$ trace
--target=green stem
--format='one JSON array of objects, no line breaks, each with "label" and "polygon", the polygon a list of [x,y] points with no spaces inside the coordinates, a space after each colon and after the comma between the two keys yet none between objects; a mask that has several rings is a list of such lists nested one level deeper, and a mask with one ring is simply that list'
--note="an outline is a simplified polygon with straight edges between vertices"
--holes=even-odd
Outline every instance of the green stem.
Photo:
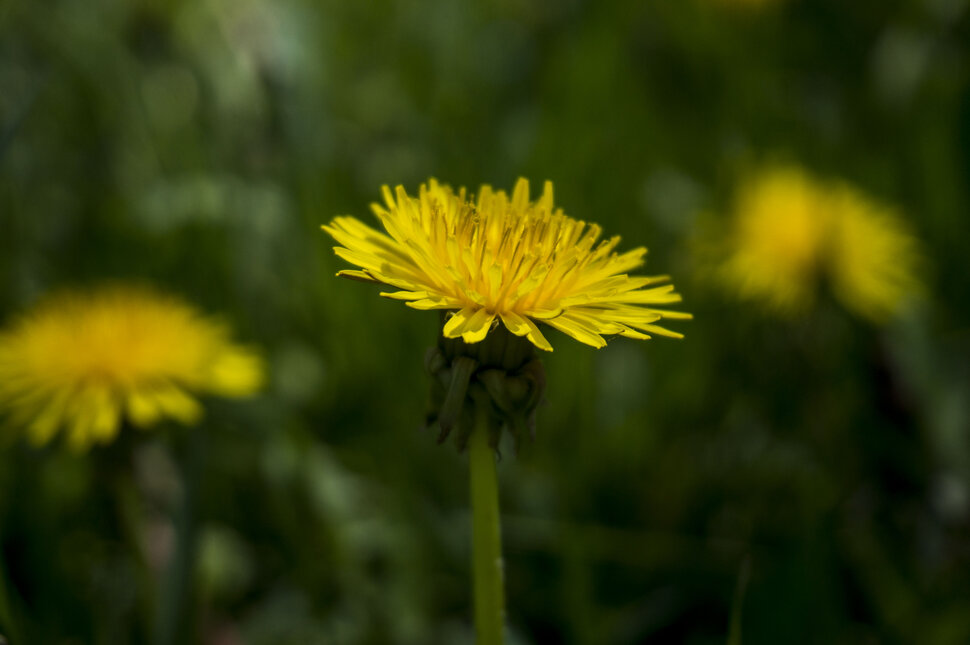
[{"label": "green stem", "polygon": [[113,487],[115,511],[121,535],[128,547],[135,564],[135,572],[138,587],[136,597],[137,609],[143,625],[150,625],[154,601],[153,577],[150,564],[144,549],[141,535],[142,511],[140,507],[142,503],[133,476],[127,468],[122,468],[111,481]]},{"label": "green stem", "polygon": [[504,640],[504,602],[503,569],[498,493],[494,450],[488,443],[487,419],[480,414],[478,423],[470,438],[469,445],[471,501],[473,518],[473,562],[475,625],[477,636],[477,645],[501,645]]},{"label": "green stem", "polygon": [[191,435],[183,468],[183,492],[175,519],[176,542],[171,561],[165,575],[158,603],[155,630],[155,645],[173,645],[178,642],[185,642],[190,629],[188,622],[189,604],[193,582],[197,532],[196,505],[202,467],[204,447],[203,429],[195,428]]}]

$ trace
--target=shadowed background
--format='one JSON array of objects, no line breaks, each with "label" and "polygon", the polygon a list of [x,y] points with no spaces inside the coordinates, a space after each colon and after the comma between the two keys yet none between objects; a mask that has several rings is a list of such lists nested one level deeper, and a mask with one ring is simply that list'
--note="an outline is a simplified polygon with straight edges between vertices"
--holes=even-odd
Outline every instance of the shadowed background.
[{"label": "shadowed background", "polygon": [[[159,285],[231,320],[240,338],[264,348],[272,382],[260,398],[242,404],[210,403],[196,506],[200,536],[197,567],[181,643],[471,644],[466,459],[422,429],[428,389],[422,358],[440,330],[437,312],[416,312],[332,274],[344,267],[319,226],[341,213],[367,220],[382,183],[412,191],[431,175],[454,186],[510,188],[518,176],[552,181],[564,212],[624,237],[620,250],[648,246],[647,273],[670,273],[696,320],[675,326],[687,340],[615,341],[598,352],[550,330],[547,403],[540,411],[536,443],[500,460],[511,643],[726,643],[731,631],[745,643],[968,643],[970,636],[970,276],[970,8],[965,0],[711,2],[338,2],[227,0],[0,4],[0,323],[51,289],[123,278]],[[903,214],[924,249],[926,293],[883,326],[862,320],[826,296],[799,317],[778,317],[708,281],[694,249],[704,223],[725,218],[737,183],[754,168],[773,162],[796,163],[823,177],[847,181]],[[114,449],[75,455],[57,444],[38,450],[15,440],[0,447],[0,542],[11,611],[35,643],[139,643],[148,637],[141,605],[148,591],[99,473]],[[132,434],[139,498],[138,532],[155,570],[169,554],[182,431]]]}]

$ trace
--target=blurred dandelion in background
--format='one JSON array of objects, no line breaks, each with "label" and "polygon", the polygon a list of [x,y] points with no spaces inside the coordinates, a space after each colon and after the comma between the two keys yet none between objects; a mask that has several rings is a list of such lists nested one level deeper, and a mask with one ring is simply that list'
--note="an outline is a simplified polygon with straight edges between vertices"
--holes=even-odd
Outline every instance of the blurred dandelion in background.
[{"label": "blurred dandelion in background", "polygon": [[443,335],[470,344],[481,342],[499,321],[514,335],[526,338],[541,350],[552,351],[552,347],[535,322],[545,323],[586,344],[599,348],[606,345],[603,335],[617,335],[646,340],[652,334],[681,338],[680,334],[655,324],[662,319],[690,319],[689,314],[654,308],[681,301],[668,276],[631,277],[625,273],[642,265],[647,248],[639,247],[621,254],[613,252],[621,240],[619,235],[598,243],[601,227],[568,217],[553,205],[553,183],[546,182],[539,200],[530,201],[528,180],[519,179],[511,195],[482,185],[476,200],[432,179],[412,199],[401,186],[394,192],[384,186],[385,206],[371,206],[389,234],[384,234],[351,217],[337,217],[325,230],[344,246],[334,248],[340,257],[362,269],[341,271],[338,275],[396,287],[401,291],[381,293],[417,309],[457,310],[444,326]]},{"label": "blurred dandelion in background", "polygon": [[7,413],[7,425],[25,429],[30,440],[39,445],[49,442],[62,427],[69,445],[81,451],[96,443],[109,443],[116,437],[124,419],[143,429],[168,418],[189,426],[198,422],[204,412],[196,397],[209,394],[228,397],[245,397],[258,391],[264,379],[263,361],[255,350],[232,342],[227,324],[203,314],[176,297],[143,286],[113,285],[90,290],[65,291],[51,296],[0,331],[0,408]]},{"label": "blurred dandelion in background", "polygon": [[816,302],[821,284],[828,284],[833,294],[845,308],[876,323],[883,323],[924,290],[919,275],[921,259],[918,241],[905,221],[890,207],[875,201],[844,182],[820,180],[795,167],[773,167],[758,173],[738,189],[724,241],[723,258],[716,271],[721,283],[743,299],[760,302],[780,315],[798,315],[810,310]]}]

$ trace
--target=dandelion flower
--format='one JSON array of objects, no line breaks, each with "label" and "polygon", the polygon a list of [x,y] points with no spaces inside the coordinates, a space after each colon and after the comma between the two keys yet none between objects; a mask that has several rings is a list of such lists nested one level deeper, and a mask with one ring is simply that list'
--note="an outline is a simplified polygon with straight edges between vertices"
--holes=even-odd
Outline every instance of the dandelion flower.
[{"label": "dandelion flower", "polygon": [[570,218],[554,207],[552,182],[546,182],[539,200],[530,201],[528,180],[519,179],[511,195],[482,186],[476,199],[431,179],[413,198],[401,187],[383,189],[384,204],[371,206],[387,233],[376,230],[353,217],[338,217],[322,228],[340,244],[334,252],[360,269],[340,271],[338,275],[394,287],[397,291],[380,293],[417,309],[454,311],[442,327],[445,338],[461,338],[467,345],[481,342],[498,323],[542,350],[553,350],[537,323],[548,325],[592,347],[605,347],[604,334],[640,339],[650,338],[650,334],[683,337],[657,324],[663,319],[689,319],[691,315],[658,308],[681,300],[666,276],[633,277],[626,273],[642,265],[646,250],[643,246],[621,254],[614,252],[620,237],[600,241],[601,227]]},{"label": "dandelion flower", "polygon": [[921,253],[917,239],[902,220],[886,207],[873,202],[849,186],[841,185],[833,188],[827,198],[834,217],[832,239],[828,260],[833,292],[849,308],[874,321],[883,321],[892,316],[908,298],[922,293],[923,288],[918,269],[921,262]]},{"label": "dandelion flower", "polygon": [[30,439],[38,445],[48,442],[62,427],[71,446],[83,450],[95,443],[108,443],[117,435],[123,418],[140,427],[148,427],[166,417],[188,425],[196,424],[203,414],[196,396],[209,394],[230,397],[249,396],[260,387],[263,377],[263,364],[254,351],[231,342],[229,330],[222,322],[206,317],[179,299],[139,287],[113,286],[91,291],[66,292],[50,297],[0,332],[0,408],[6,409],[9,424],[25,428]]},{"label": "dandelion flower", "polygon": [[540,198],[531,202],[528,180],[519,179],[511,195],[482,186],[476,199],[431,179],[411,198],[402,187],[383,188],[384,204],[371,206],[387,233],[381,232],[352,217],[338,217],[322,228],[341,245],[334,248],[337,255],[359,268],[340,271],[339,275],[395,288],[380,295],[401,300],[415,309],[444,311],[442,335],[426,355],[426,366],[433,377],[429,421],[438,421],[442,443],[455,427],[458,450],[468,448],[472,515],[475,628],[479,643],[504,643],[504,587],[498,493],[494,459],[504,427],[509,430],[517,447],[525,431],[534,436],[536,410],[545,393],[545,374],[535,349],[553,350],[538,324],[548,325],[592,347],[605,347],[604,334],[646,339],[652,334],[682,337],[658,324],[662,319],[689,319],[690,315],[661,308],[681,300],[666,276],[632,277],[627,272],[643,264],[645,247],[618,254],[619,236],[600,242],[601,227],[573,219],[554,207],[552,183],[546,182]]},{"label": "dandelion flower", "polygon": [[721,269],[725,279],[743,297],[763,301],[773,309],[784,312],[793,312],[805,309],[814,300],[815,278],[822,258],[829,217],[813,183],[800,171],[786,168],[774,170],[758,177],[752,182],[742,187],[736,199],[735,214],[728,243],[733,250]]},{"label": "dandelion flower", "polygon": [[814,304],[821,282],[827,282],[843,306],[875,322],[882,322],[892,315],[907,298],[922,291],[917,269],[920,256],[917,242],[904,221],[889,208],[872,200],[846,184],[820,181],[793,167],[768,169],[742,187],[737,196],[727,241],[730,250],[720,269],[722,280],[744,298],[761,301],[774,311],[789,315],[804,313]]}]

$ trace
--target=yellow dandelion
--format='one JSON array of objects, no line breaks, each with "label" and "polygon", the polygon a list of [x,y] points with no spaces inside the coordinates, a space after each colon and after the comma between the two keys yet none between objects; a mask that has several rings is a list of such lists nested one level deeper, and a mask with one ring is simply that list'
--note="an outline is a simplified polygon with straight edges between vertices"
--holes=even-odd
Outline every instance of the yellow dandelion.
[{"label": "yellow dandelion", "polygon": [[767,171],[740,190],[736,200],[733,228],[728,242],[733,251],[723,266],[722,271],[727,281],[744,297],[763,300],[771,307],[782,312],[798,312],[808,307],[814,299],[815,281],[828,227],[829,213],[825,210],[813,183],[800,171],[790,168]]},{"label": "yellow dandelion", "polygon": [[140,427],[148,427],[166,417],[190,426],[202,417],[202,407],[194,396],[209,394],[239,398],[254,393],[263,383],[263,363],[254,351],[232,343],[227,325],[203,315],[181,300],[144,288],[118,285],[91,291],[66,292],[50,297],[0,333],[0,409],[6,409],[9,424],[26,429],[29,438],[38,445],[48,442],[62,427],[71,446],[83,450],[95,443],[109,443],[117,434],[123,418]]},{"label": "yellow dandelion", "polygon": [[820,181],[793,167],[769,168],[739,189],[727,242],[730,252],[720,268],[721,278],[742,297],[761,301],[777,312],[792,315],[805,312],[813,306],[822,279],[832,285],[834,294],[845,307],[876,322],[881,322],[893,314],[908,297],[920,292],[918,243],[902,219],[887,207],[874,201],[847,185]]},{"label": "yellow dandelion", "polygon": [[530,201],[528,180],[519,179],[511,196],[482,185],[476,199],[431,179],[413,198],[400,186],[394,191],[383,187],[384,205],[371,205],[387,233],[381,232],[352,217],[338,217],[322,228],[343,246],[334,247],[337,255],[361,269],[339,271],[338,275],[395,287],[397,291],[380,293],[417,309],[453,310],[443,327],[443,336],[473,344],[482,341],[495,325],[502,324],[515,336],[525,337],[541,350],[553,350],[536,323],[546,324],[596,348],[605,346],[604,334],[647,340],[651,333],[678,338],[683,336],[656,324],[663,319],[688,319],[692,316],[655,307],[681,302],[667,276],[631,276],[626,273],[642,265],[647,250],[642,247],[620,254],[614,252],[620,237],[600,241],[601,227],[570,218],[554,207],[552,182],[546,182],[539,200]]},{"label": "yellow dandelion", "polygon": [[846,306],[859,314],[877,322],[888,319],[910,298],[924,292],[918,269],[921,262],[921,253],[917,239],[903,220],[888,208],[876,203],[849,186],[841,185],[832,188],[828,196],[829,209],[833,214],[832,240],[828,258],[832,287],[836,295]]}]

